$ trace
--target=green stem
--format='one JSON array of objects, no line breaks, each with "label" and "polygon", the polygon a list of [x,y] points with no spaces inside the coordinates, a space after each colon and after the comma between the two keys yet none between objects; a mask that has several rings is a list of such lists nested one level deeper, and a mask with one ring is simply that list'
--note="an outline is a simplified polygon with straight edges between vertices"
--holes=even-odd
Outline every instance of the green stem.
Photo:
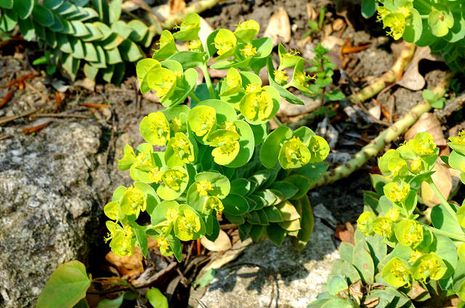
[{"label": "green stem", "polygon": [[433,191],[439,199],[441,204],[449,213],[452,217],[456,217],[456,213],[454,210],[443,195],[435,183],[431,180],[427,182],[428,183]]},{"label": "green stem", "polygon": [[200,103],[201,101],[197,95],[196,96],[193,90],[189,95],[194,102],[196,103]]},{"label": "green stem", "polygon": [[436,235],[440,235],[445,236],[458,241],[465,242],[465,236],[454,233],[448,232],[449,231],[440,230],[436,228],[430,226],[429,228],[432,232],[438,234]]},{"label": "green stem", "polygon": [[200,67],[203,73],[208,90],[211,97],[212,98],[216,98],[215,91],[214,91],[212,82],[210,76],[208,72],[208,68],[207,68],[206,64],[204,64],[200,66]]}]

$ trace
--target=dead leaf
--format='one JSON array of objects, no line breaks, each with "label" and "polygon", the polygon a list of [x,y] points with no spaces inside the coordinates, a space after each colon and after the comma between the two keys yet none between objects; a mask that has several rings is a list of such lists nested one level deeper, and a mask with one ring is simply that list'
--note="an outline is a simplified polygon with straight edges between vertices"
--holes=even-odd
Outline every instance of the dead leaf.
[{"label": "dead leaf", "polygon": [[219,234],[216,240],[213,242],[209,240],[205,237],[202,237],[200,241],[203,246],[210,251],[225,251],[231,248],[232,246],[231,241],[227,234],[222,230],[220,230]]},{"label": "dead leaf", "polygon": [[94,91],[95,89],[95,85],[96,85],[95,81],[87,78],[83,78],[85,79],[75,81],[73,85],[75,86],[79,86],[90,91]]},{"label": "dead leaf", "polygon": [[[431,177],[433,181],[436,185],[443,196],[448,199],[450,194],[452,190],[452,176],[449,170],[449,168],[444,165],[440,159],[438,159],[435,164],[433,168],[434,172]],[[430,207],[440,204],[441,201],[430,187],[428,183],[422,181],[421,188],[421,195],[422,203]]]},{"label": "dead leaf", "polygon": [[442,129],[441,124],[434,114],[430,113],[424,113],[418,120],[405,134],[405,139],[408,140],[414,138],[417,133],[422,132],[426,132],[430,133],[433,137],[435,143],[439,146],[447,146],[447,141],[444,136]]},{"label": "dead leaf", "polygon": [[368,111],[370,115],[374,117],[375,119],[380,120],[381,116],[381,107],[380,105],[376,105],[372,107],[368,109]]},{"label": "dead leaf", "polygon": [[127,276],[133,278],[140,276],[144,272],[143,263],[142,264],[143,257],[139,248],[136,248],[131,256],[119,256],[110,251],[105,257],[106,261],[107,261],[115,267],[122,276]]},{"label": "dead leaf", "polygon": [[273,42],[273,45],[277,45],[280,41],[286,43],[290,41],[291,37],[291,27],[289,17],[286,11],[283,7],[279,7],[273,14],[270,19],[267,27],[263,36],[272,38]]},{"label": "dead leaf", "polygon": [[14,91],[10,91],[6,93],[5,96],[3,96],[0,102],[0,108],[4,107],[13,97],[14,95]]},{"label": "dead leaf", "polygon": [[186,6],[186,4],[184,0],[170,0],[169,2],[170,12],[172,15],[176,14],[184,10]]},{"label": "dead leaf", "polygon": [[206,42],[209,35],[214,31],[210,24],[203,18],[201,16],[200,21],[200,26],[199,37],[200,41],[204,44],[204,48],[207,49],[207,47]]},{"label": "dead leaf", "polygon": [[344,45],[344,40],[340,38],[335,36],[329,35],[324,38],[321,43],[323,47],[324,47],[329,50],[333,50],[337,47],[340,47]]},{"label": "dead leaf", "polygon": [[312,3],[308,3],[306,7],[307,11],[308,18],[311,20],[316,20],[318,18],[319,14],[314,7],[314,5]]},{"label": "dead leaf", "polygon": [[419,62],[424,59],[434,61],[438,61],[435,57],[431,55],[431,51],[429,47],[417,47],[414,56],[409,65],[405,71],[401,80],[397,82],[397,84],[408,89],[415,91],[422,90],[425,86],[426,82],[424,78],[419,71]]},{"label": "dead leaf", "polygon": [[40,131],[50,124],[52,121],[53,123],[53,119],[49,118],[41,118],[34,121],[28,125],[22,128],[22,132],[25,134],[29,134],[36,133]]},{"label": "dead leaf", "polygon": [[340,241],[354,244],[354,236],[355,230],[352,224],[348,222],[344,223],[346,224],[337,224],[336,227],[335,233],[335,237],[340,240]]}]

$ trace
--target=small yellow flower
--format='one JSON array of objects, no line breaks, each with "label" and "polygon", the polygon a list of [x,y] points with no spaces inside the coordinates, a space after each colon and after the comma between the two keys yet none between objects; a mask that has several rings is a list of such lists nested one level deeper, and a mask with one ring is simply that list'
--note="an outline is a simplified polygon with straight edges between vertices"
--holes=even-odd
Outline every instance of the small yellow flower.
[{"label": "small yellow flower", "polygon": [[250,44],[246,44],[240,51],[243,57],[244,56],[246,58],[252,57],[256,55],[257,54],[257,50],[256,49],[253,45],[249,43]]},{"label": "small yellow flower", "polygon": [[405,219],[397,223],[394,228],[395,235],[397,239],[400,244],[414,248],[423,241],[423,229],[422,225],[418,222],[414,220],[409,219]]},{"label": "small yellow flower", "polygon": [[418,155],[423,156],[435,154],[436,146],[434,142],[433,138],[430,133],[424,132],[422,132],[415,135],[414,139],[413,139],[408,142],[411,146],[412,150]]},{"label": "small yellow flower", "polygon": [[239,107],[241,112],[247,120],[252,121],[264,121],[268,119],[272,116],[274,109],[274,104],[273,99],[269,92],[265,89],[267,88],[256,89],[256,86],[249,85],[247,88],[247,93],[241,101]]},{"label": "small yellow flower", "polygon": [[166,237],[160,236],[156,238],[156,241],[159,247],[159,249],[162,255],[165,256],[171,256],[173,253],[170,246],[169,242]]},{"label": "small yellow flower", "polygon": [[377,217],[373,222],[373,232],[385,238],[389,238],[392,234],[392,227],[393,221],[385,217]]},{"label": "small yellow flower", "polygon": [[225,29],[220,29],[215,37],[214,42],[215,47],[218,51],[217,50],[218,55],[222,56],[222,55],[226,56],[232,54],[235,48],[237,43],[237,39],[233,32],[229,30]]},{"label": "small yellow flower", "polygon": [[213,186],[211,182],[207,180],[200,180],[200,181],[196,183],[196,189],[200,196],[207,196],[210,191],[213,190]]},{"label": "small yellow flower", "polygon": [[398,181],[400,182],[391,182],[386,184],[383,189],[385,195],[391,202],[396,203],[400,203],[406,200],[410,191],[410,185],[407,183],[403,181]]},{"label": "small yellow flower", "polygon": [[158,146],[165,146],[167,142],[170,138],[170,128],[169,123],[166,117],[163,113],[158,111],[151,113],[143,118],[140,124],[139,129],[142,136],[147,142],[153,145]]},{"label": "small yellow flower", "polygon": [[205,203],[205,212],[207,212],[207,213],[212,210],[216,210],[217,214],[221,214],[223,212],[224,208],[223,204],[219,198],[215,196],[210,196]]},{"label": "small yellow flower", "polygon": [[170,140],[169,145],[172,149],[176,156],[184,163],[190,163],[194,161],[194,156],[193,149],[192,145],[187,136],[183,133],[176,133],[174,137]]},{"label": "small yellow flower", "polygon": [[199,216],[191,210],[185,209],[182,214],[178,216],[176,220],[175,227],[175,233],[178,238],[183,241],[188,241],[194,239],[196,234],[201,230],[201,224]]},{"label": "small yellow flower", "polygon": [[399,220],[400,216],[400,209],[394,206],[386,212],[385,217],[389,219],[393,222],[395,222]]},{"label": "small yellow flower", "polygon": [[132,187],[127,188],[122,197],[121,202],[121,211],[126,215],[134,215],[138,216],[141,211],[145,211],[146,207],[146,197],[143,191],[138,188],[134,186],[130,186]]},{"label": "small yellow flower", "polygon": [[190,41],[187,44],[187,48],[192,51],[198,51],[202,50],[202,42],[198,39]]},{"label": "small yellow flower", "polygon": [[171,126],[172,130],[176,133],[176,132],[180,132],[185,131],[185,127],[184,122],[179,118],[181,117],[176,116],[171,119]]},{"label": "small yellow flower", "polygon": [[187,175],[183,172],[179,170],[175,169],[170,169],[166,171],[165,171],[162,176],[162,180],[164,185],[177,192],[181,191],[181,186],[186,176]]},{"label": "small yellow flower", "polygon": [[260,91],[261,91],[261,85],[257,83],[251,83],[247,85],[246,89],[246,93],[256,93]]},{"label": "small yellow flower", "polygon": [[465,147],[465,129],[464,131],[460,131],[458,135],[456,136],[449,137],[449,141],[454,144],[460,145],[464,145]]},{"label": "small yellow flower", "polygon": [[284,142],[281,149],[279,154],[278,159],[281,165],[284,169],[288,169],[299,168],[309,163],[311,158],[311,154],[309,148],[297,137],[295,136],[290,139]]},{"label": "small yellow flower", "polygon": [[447,270],[447,267],[443,260],[434,253],[428,253],[418,258],[413,266],[413,275],[416,280],[420,280],[424,282],[429,278],[433,280],[439,280],[443,277]]},{"label": "small yellow flower", "polygon": [[373,233],[373,223],[376,218],[377,218],[375,214],[370,211],[366,211],[361,214],[357,220],[357,229],[361,232],[366,235],[369,235]]},{"label": "small yellow flower", "polygon": [[406,285],[410,285],[411,276],[410,269],[407,262],[397,257],[393,257],[384,267],[382,271],[382,278],[389,284],[396,288],[399,288]]},{"label": "small yellow flower", "polygon": [[421,171],[423,171],[424,166],[423,161],[419,158],[415,158],[417,159],[408,160],[408,167],[411,172],[415,174],[421,173]]},{"label": "small yellow flower", "polygon": [[121,256],[127,256],[132,254],[134,246],[133,245],[133,232],[131,227],[125,224],[122,228],[119,224],[107,221],[106,225],[110,232],[110,235],[106,239],[106,241],[110,240],[110,248],[116,255]]},{"label": "small yellow flower", "polygon": [[289,79],[289,77],[286,72],[287,71],[281,70],[277,70],[275,71],[274,72],[274,77],[276,82],[281,85],[287,83]]}]

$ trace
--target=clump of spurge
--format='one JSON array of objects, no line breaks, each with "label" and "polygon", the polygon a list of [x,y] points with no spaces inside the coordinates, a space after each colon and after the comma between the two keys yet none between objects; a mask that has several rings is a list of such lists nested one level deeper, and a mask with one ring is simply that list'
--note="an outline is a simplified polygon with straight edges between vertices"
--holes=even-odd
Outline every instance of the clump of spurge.
[{"label": "clump of spurge", "polygon": [[[367,192],[364,197],[365,210],[358,219],[354,245],[341,242],[340,253],[341,258],[334,265],[325,290],[310,307],[353,307],[357,306],[370,307],[446,307],[454,297],[459,302],[458,307],[463,307],[465,299],[465,206],[452,202],[448,202],[432,180],[433,169],[438,159],[439,150],[436,146],[431,135],[427,133],[419,133],[412,139],[395,150],[389,150],[379,159],[378,165],[382,175],[372,175],[372,181],[376,192]],[[465,136],[462,132],[459,136],[451,137],[449,145],[453,150],[448,157],[442,157],[452,168],[461,172],[462,183],[465,170]],[[424,190],[430,190],[435,193],[437,201],[432,207],[421,205]]]},{"label": "clump of spurge", "polygon": [[[166,109],[148,114],[140,122],[140,133],[146,142],[134,148],[126,144],[123,157],[117,162],[120,169],[128,171],[134,182],[130,187],[117,187],[111,201],[104,207],[109,233],[107,239],[113,252],[119,255],[131,255],[135,246],[139,246],[143,253],[147,254],[147,237],[153,238],[158,244],[162,254],[182,259],[182,241],[195,240],[205,236],[212,241],[217,238],[220,228],[220,221],[238,224],[241,238],[251,237],[255,241],[266,238],[280,244],[288,234],[303,243],[308,242],[313,226],[312,210],[306,195],[311,183],[319,178],[326,168],[323,162],[329,151],[328,143],[305,126],[293,131],[284,125],[270,132],[268,123],[276,116],[282,98],[296,104],[302,101],[286,89],[298,88],[305,95],[320,95],[327,83],[317,83],[328,78],[329,71],[306,70],[304,58],[279,46],[279,65],[276,69],[271,62],[272,43],[269,38],[256,38],[259,31],[259,24],[252,20],[240,23],[235,30],[221,29],[214,31],[205,42],[199,41],[200,17],[194,13],[184,20],[175,34],[163,30],[158,48],[152,58],[140,60],[137,65],[137,73],[142,93],[153,90]],[[210,79],[207,66],[225,71],[225,77],[215,84]],[[257,73],[264,68],[268,70],[270,85],[264,84]],[[183,43],[184,51],[179,51],[175,40]],[[200,70],[203,74],[204,83],[198,84]]]}]

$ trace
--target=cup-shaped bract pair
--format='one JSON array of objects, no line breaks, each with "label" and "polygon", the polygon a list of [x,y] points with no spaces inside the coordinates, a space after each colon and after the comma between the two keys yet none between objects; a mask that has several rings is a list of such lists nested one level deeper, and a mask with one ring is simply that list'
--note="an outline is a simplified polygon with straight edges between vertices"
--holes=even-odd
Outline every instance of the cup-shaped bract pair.
[{"label": "cup-shaped bract pair", "polygon": [[271,133],[265,140],[260,151],[260,162],[267,168],[274,168],[278,162],[283,169],[293,169],[300,168],[310,163],[318,163],[323,161],[329,153],[329,145],[322,137],[318,136],[310,129],[306,127],[302,127],[294,131],[294,132],[287,127],[281,126]]}]

